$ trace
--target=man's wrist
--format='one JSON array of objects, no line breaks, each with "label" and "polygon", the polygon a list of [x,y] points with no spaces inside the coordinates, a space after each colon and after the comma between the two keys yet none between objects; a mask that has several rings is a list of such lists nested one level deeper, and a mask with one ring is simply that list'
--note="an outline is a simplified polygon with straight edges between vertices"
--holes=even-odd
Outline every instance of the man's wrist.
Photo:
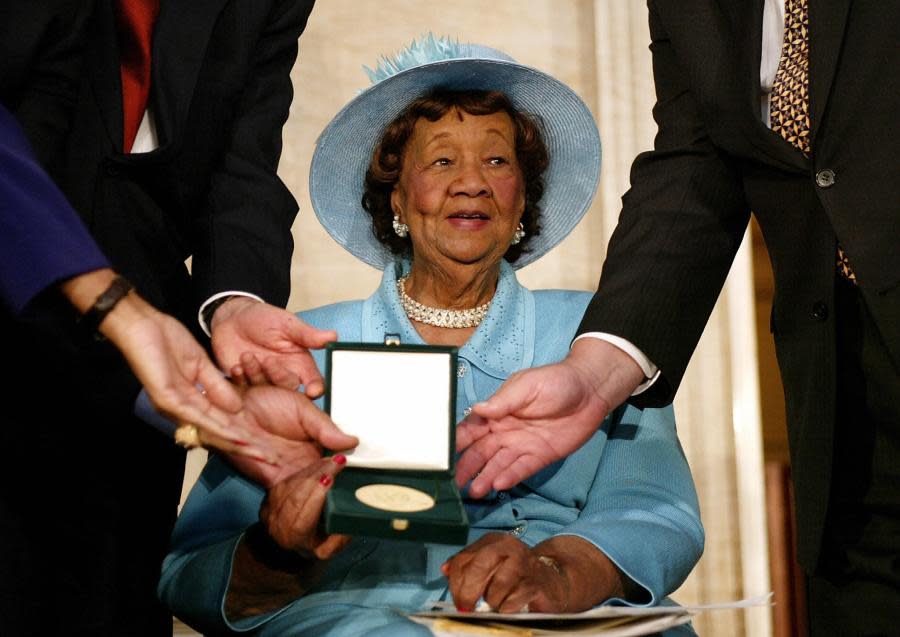
[{"label": "man's wrist", "polygon": [[658,379],[661,373],[658,367],[636,346],[625,338],[602,332],[587,332],[581,334],[573,340],[573,348],[576,342],[596,340],[603,341],[612,345],[626,354],[639,366],[644,375],[644,379],[632,391],[631,396],[639,395],[651,387]]},{"label": "man's wrist", "polygon": [[[256,295],[241,291],[225,291],[214,295],[208,298],[201,306],[198,312],[198,322],[206,335],[211,336],[213,327],[239,309],[240,305],[235,305],[228,302],[238,299],[247,299],[251,301],[263,303],[263,299]],[[224,314],[222,309],[227,305],[232,307]]]},{"label": "man's wrist", "polygon": [[604,340],[591,338],[576,340],[564,361],[578,371],[580,375],[591,387],[596,397],[606,402],[610,411],[628,399],[632,393],[644,380],[644,373],[632,357],[619,348]]},{"label": "man's wrist", "polygon": [[248,296],[236,295],[227,298],[218,308],[211,318],[209,324],[212,332],[217,326],[247,306],[257,304],[261,302]]},{"label": "man's wrist", "polygon": [[210,332],[213,325],[213,318],[219,308],[230,300],[234,298],[233,296],[222,296],[207,304],[201,309],[202,322],[209,326],[210,326]]},{"label": "man's wrist", "polygon": [[[567,359],[584,370],[588,374],[597,378],[602,378],[603,374],[597,373],[597,361],[602,359],[607,361],[611,358],[614,363],[613,368],[629,379],[633,378],[636,386],[645,378],[644,372],[635,360],[626,352],[605,340],[599,339],[587,338],[578,340],[572,345]],[[609,365],[604,363],[604,371],[608,371]]]}]

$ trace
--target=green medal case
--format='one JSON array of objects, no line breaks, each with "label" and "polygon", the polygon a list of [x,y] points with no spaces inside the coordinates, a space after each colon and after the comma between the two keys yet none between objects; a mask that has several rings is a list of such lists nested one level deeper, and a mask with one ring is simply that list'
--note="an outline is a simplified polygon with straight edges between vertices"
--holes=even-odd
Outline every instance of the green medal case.
[{"label": "green medal case", "polygon": [[347,454],[347,464],[328,493],[325,514],[326,533],[465,545],[468,533],[468,521],[455,480],[455,458],[456,348],[424,345],[402,345],[397,338],[385,337],[385,345],[368,343],[331,343],[326,350],[326,410],[343,432],[359,437],[360,445]]}]

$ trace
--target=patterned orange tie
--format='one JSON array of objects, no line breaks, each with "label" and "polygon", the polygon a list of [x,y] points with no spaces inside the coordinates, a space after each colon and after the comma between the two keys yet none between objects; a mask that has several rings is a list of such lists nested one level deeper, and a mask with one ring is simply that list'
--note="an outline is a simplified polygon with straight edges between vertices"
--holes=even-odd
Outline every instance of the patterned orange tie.
[{"label": "patterned orange tie", "polygon": [[[785,0],[784,37],[780,61],[773,84],[770,99],[770,116],[771,128],[808,157],[811,152],[809,135],[810,129],[809,107],[808,0]],[[856,277],[842,248],[837,245],[836,266],[840,275],[856,284]]]},{"label": "patterned orange tie", "polygon": [[124,132],[123,137],[123,149],[125,153],[130,152],[148,102],[151,79],[151,47],[153,26],[159,13],[159,0],[116,0],[116,18],[118,30],[120,57],[120,67],[122,87]]}]

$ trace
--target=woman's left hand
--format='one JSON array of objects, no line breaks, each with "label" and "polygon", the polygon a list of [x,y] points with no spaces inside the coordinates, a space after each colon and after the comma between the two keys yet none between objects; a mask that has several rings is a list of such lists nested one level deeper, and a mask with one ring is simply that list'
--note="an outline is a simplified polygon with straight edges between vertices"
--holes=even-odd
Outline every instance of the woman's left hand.
[{"label": "woman's left hand", "polygon": [[511,613],[521,611],[527,606],[530,611],[551,612],[564,612],[568,606],[569,589],[564,573],[539,560],[536,552],[514,536],[504,533],[489,533],[456,555],[443,565],[442,570],[449,580],[450,591],[458,609],[462,611],[472,611],[481,597],[494,609],[500,612]]},{"label": "woman's left hand", "polygon": [[358,444],[358,439],[341,432],[326,414],[317,407],[304,395],[295,391],[273,386],[255,386],[244,389],[244,409],[233,418],[243,429],[253,434],[255,439],[272,457],[269,462],[259,461],[244,455],[228,454],[227,459],[242,473],[268,487],[272,487],[284,479],[318,461],[324,448],[334,451],[344,451],[352,448]]}]

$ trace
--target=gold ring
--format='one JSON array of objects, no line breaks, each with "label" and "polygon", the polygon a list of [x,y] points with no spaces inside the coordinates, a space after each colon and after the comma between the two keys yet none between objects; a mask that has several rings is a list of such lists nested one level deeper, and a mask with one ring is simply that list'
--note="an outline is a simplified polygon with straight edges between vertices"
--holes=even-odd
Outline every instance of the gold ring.
[{"label": "gold ring", "polygon": [[176,428],[174,436],[176,444],[187,449],[202,447],[202,443],[199,430],[197,426],[190,424],[186,424]]}]

